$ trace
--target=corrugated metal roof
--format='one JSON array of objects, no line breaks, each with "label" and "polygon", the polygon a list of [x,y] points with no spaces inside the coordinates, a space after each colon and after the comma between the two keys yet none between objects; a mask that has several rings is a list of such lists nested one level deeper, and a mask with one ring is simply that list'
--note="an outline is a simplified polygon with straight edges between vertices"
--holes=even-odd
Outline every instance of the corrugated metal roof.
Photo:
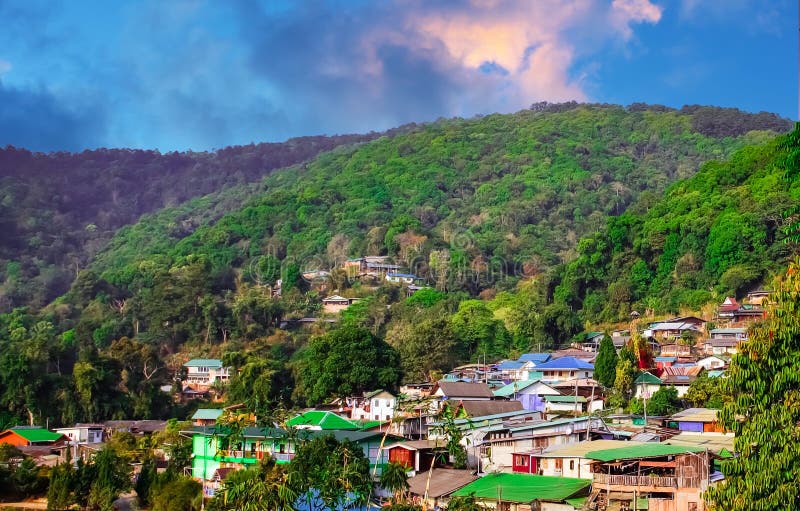
[{"label": "corrugated metal roof", "polygon": [[501,499],[506,502],[514,502],[527,504],[537,500],[559,502],[576,495],[587,489],[591,485],[591,480],[573,478],[544,476],[515,473],[498,473],[487,475],[467,485],[452,494],[455,496],[468,496],[472,494],[479,499],[496,500]]},{"label": "corrugated metal roof", "polygon": [[588,452],[586,456],[587,458],[604,462],[627,459],[637,459],[657,457],[677,455],[703,451],[703,449],[689,446],[678,446],[659,443],[653,443],[647,442],[614,449],[607,449]]},{"label": "corrugated metal roof", "polygon": [[561,358],[554,359],[536,366],[537,371],[560,369],[594,370],[594,366],[584,361],[574,357],[563,357]]},{"label": "corrugated metal roof", "polygon": [[194,414],[191,419],[194,420],[216,420],[222,415],[223,411],[222,409],[204,409],[202,408],[197,410]]},{"label": "corrugated metal roof", "polygon": [[190,360],[183,365],[186,367],[208,367],[221,368],[222,364],[221,360],[217,359],[207,359],[197,358]]}]

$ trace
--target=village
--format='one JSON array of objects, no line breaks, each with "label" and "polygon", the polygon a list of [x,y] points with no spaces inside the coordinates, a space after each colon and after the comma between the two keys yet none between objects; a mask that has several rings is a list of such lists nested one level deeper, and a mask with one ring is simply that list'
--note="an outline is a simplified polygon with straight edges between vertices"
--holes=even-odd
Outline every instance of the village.
[{"label": "village", "polygon": [[[443,508],[452,497],[473,496],[486,508],[506,511],[621,510],[695,511],[705,509],[703,492],[724,479],[719,464],[736,455],[733,435],[718,424],[717,409],[688,406],[684,398],[698,378],[722,378],[739,345],[748,339],[748,325],[761,318],[768,291],[755,291],[741,302],[729,296],[717,307],[710,321],[690,315],[645,323],[638,313],[631,313],[631,329],[585,333],[582,341],[552,353],[525,353],[513,360],[482,361],[453,368],[439,380],[407,383],[394,392],[378,389],[360,395],[341,397],[311,409],[301,410],[271,427],[256,426],[258,418],[236,406],[197,409],[191,417],[182,417],[180,434],[191,441],[191,461],[186,473],[201,484],[205,499],[215,496],[230,473],[272,459],[278,464],[291,464],[299,443],[324,435],[358,444],[369,461],[377,502],[390,498],[391,491],[380,487],[380,475],[389,463],[398,463],[407,469],[409,499],[427,509]],[[9,444],[40,465],[54,466],[68,459],[88,459],[119,433],[143,439],[164,431],[169,422],[153,420],[117,421],[53,429],[21,425],[0,432],[0,444]],[[610,390],[595,379],[595,363],[603,338],[609,336],[617,353],[638,338],[652,356],[645,367],[640,363],[629,398],[643,400],[643,413],[625,413],[609,404]],[[212,399],[229,380],[233,370],[218,359],[193,359],[183,363],[178,400]],[[409,295],[424,287],[422,280],[384,262],[351,261],[362,273],[376,271],[379,278],[396,279]],[[648,414],[647,400],[665,388],[673,388],[684,409],[666,415]],[[355,301],[333,294],[321,301],[329,318]],[[222,420],[237,415],[248,423],[237,438],[230,441]],[[460,467],[448,445],[455,436],[465,455]]]}]

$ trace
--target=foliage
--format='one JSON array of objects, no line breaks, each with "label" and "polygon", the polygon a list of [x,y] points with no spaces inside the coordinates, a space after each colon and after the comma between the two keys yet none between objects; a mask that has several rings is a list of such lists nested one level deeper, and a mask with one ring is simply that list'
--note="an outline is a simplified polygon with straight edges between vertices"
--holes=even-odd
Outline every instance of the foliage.
[{"label": "foliage", "polygon": [[731,399],[725,388],[724,377],[711,378],[703,372],[696,380],[692,382],[684,398],[688,402],[695,407],[700,407],[716,409],[721,409],[725,403]]},{"label": "foliage", "polygon": [[387,490],[393,493],[393,503],[399,502],[402,498],[403,493],[409,489],[408,476],[408,468],[403,464],[395,462],[391,462],[384,467],[380,477],[380,485]]},{"label": "foliage", "polygon": [[678,398],[677,389],[673,386],[663,386],[653,394],[650,399],[644,401],[640,399],[635,399],[630,402],[630,412],[636,414],[643,414],[646,402],[646,411],[648,415],[655,416],[669,416],[681,409],[680,402]]},{"label": "foliage", "polygon": [[317,437],[300,445],[289,467],[289,477],[300,498],[308,504],[320,500],[329,510],[365,502],[372,488],[372,481],[369,468],[369,462],[360,447],[347,440],[339,442],[331,435]]},{"label": "foliage", "polygon": [[335,331],[312,339],[302,359],[297,380],[298,385],[297,390],[310,405],[321,403],[332,395],[345,396],[359,395],[365,391],[378,388],[394,389],[399,381],[398,358],[395,350],[363,328],[345,326]]},{"label": "foliage", "polygon": [[486,508],[478,503],[478,502],[474,495],[468,495],[470,496],[457,497],[453,497],[448,503],[446,511],[484,511]]},{"label": "foliage", "polygon": [[285,468],[270,461],[265,461],[253,468],[235,471],[227,476],[222,489],[218,491],[207,507],[211,511],[294,511],[294,503],[297,497],[297,492],[289,482],[289,476]]},{"label": "foliage", "polygon": [[48,511],[58,511],[68,509],[74,502],[72,491],[75,481],[75,472],[70,461],[59,464],[52,468],[50,474],[50,478],[47,491],[47,507]]},{"label": "foliage", "polygon": [[110,448],[105,447],[96,454],[92,460],[93,474],[91,489],[88,496],[88,506],[90,510],[110,511],[114,509],[113,502],[118,498],[120,494],[130,489],[131,485],[131,468],[127,461]]},{"label": "foliage", "polygon": [[202,491],[202,487],[200,483],[189,477],[183,476],[177,476],[174,480],[170,481],[151,495],[152,507],[152,511],[197,511],[201,509]]},{"label": "foliage", "polygon": [[605,334],[600,343],[597,356],[595,362],[595,368],[594,375],[595,379],[605,387],[609,389],[613,387],[616,376],[616,371],[618,360],[618,356],[612,340],[610,336]]},{"label": "foliage", "polygon": [[796,454],[800,441],[797,434],[797,425],[800,421],[800,326],[800,317],[797,313],[800,302],[800,260],[794,259],[783,276],[775,281],[765,322],[751,327],[749,341],[741,345],[739,353],[734,355],[724,383],[726,391],[731,393],[733,399],[724,405],[719,415],[720,422],[735,434],[734,446],[738,456],[721,464],[726,479],[707,492],[713,509],[736,511],[755,509],[791,510],[800,507],[800,459]]}]

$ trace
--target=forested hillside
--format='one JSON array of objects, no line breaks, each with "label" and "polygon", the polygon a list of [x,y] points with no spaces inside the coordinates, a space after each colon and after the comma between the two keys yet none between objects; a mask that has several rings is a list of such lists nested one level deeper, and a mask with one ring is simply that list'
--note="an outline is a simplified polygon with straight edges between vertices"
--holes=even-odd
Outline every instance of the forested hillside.
[{"label": "forested hillside", "polygon": [[340,145],[368,141],[381,135],[374,133],[365,135],[302,137],[282,143],[265,143],[226,148],[215,152],[160,153],[156,151],[104,149],[73,154],[67,153],[41,154],[11,147],[0,149],[0,311],[23,305],[42,306],[67,290],[78,270],[83,268],[120,227],[137,221],[142,215],[232,186],[255,182],[276,169],[299,163]]},{"label": "forested hillside", "polygon": [[[323,153],[311,162],[272,173],[259,183],[243,184],[157,212],[122,230],[85,270],[80,271],[69,292],[40,310],[18,309],[0,316],[0,404],[8,419],[56,423],[183,415],[159,387],[172,383],[188,356],[216,356],[237,370],[226,392],[226,402],[241,402],[265,418],[279,406],[319,403],[331,397],[428,378],[463,361],[560,346],[583,329],[585,319],[617,319],[642,302],[661,310],[702,303],[709,287],[755,283],[786,255],[778,235],[781,210],[798,199],[774,162],[780,153],[773,130],[789,129],[789,123],[773,116],[706,107],[672,110],[661,107],[590,105],[539,106],[516,114],[438,121],[402,135]],[[432,287],[408,298],[398,285],[354,281],[335,266],[349,256],[385,254],[428,280]],[[282,320],[320,314],[319,282],[311,285],[300,273],[312,269],[332,269],[325,292],[363,298],[330,323],[322,321],[308,328],[287,328]],[[14,277],[14,264],[5,266],[6,287]],[[278,279],[282,280],[281,296],[272,294]]]},{"label": "forested hillside", "polygon": [[682,306],[696,311],[709,302],[720,303],[726,295],[739,297],[784,270],[789,256],[797,251],[796,245],[784,243],[784,213],[800,204],[800,183],[795,176],[787,176],[781,161],[785,152],[779,147],[781,138],[765,144],[743,148],[724,161],[706,162],[698,174],[671,186],[662,197],[644,196],[624,214],[609,219],[605,229],[582,240],[578,246],[579,256],[563,268],[556,281],[555,297],[573,308],[582,310],[583,318],[590,321],[620,321],[634,309],[677,313]]}]

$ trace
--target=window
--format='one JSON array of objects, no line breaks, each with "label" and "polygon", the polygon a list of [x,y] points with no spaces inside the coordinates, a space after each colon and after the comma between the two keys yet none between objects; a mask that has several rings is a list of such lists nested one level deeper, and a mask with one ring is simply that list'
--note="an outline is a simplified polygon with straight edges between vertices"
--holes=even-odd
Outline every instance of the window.
[{"label": "window", "polygon": [[515,457],[515,462],[517,466],[527,467],[529,463],[529,459],[527,456],[517,455]]},{"label": "window", "polygon": [[574,470],[575,466],[574,467],[575,463],[574,460],[570,460],[569,467],[570,470]]}]

